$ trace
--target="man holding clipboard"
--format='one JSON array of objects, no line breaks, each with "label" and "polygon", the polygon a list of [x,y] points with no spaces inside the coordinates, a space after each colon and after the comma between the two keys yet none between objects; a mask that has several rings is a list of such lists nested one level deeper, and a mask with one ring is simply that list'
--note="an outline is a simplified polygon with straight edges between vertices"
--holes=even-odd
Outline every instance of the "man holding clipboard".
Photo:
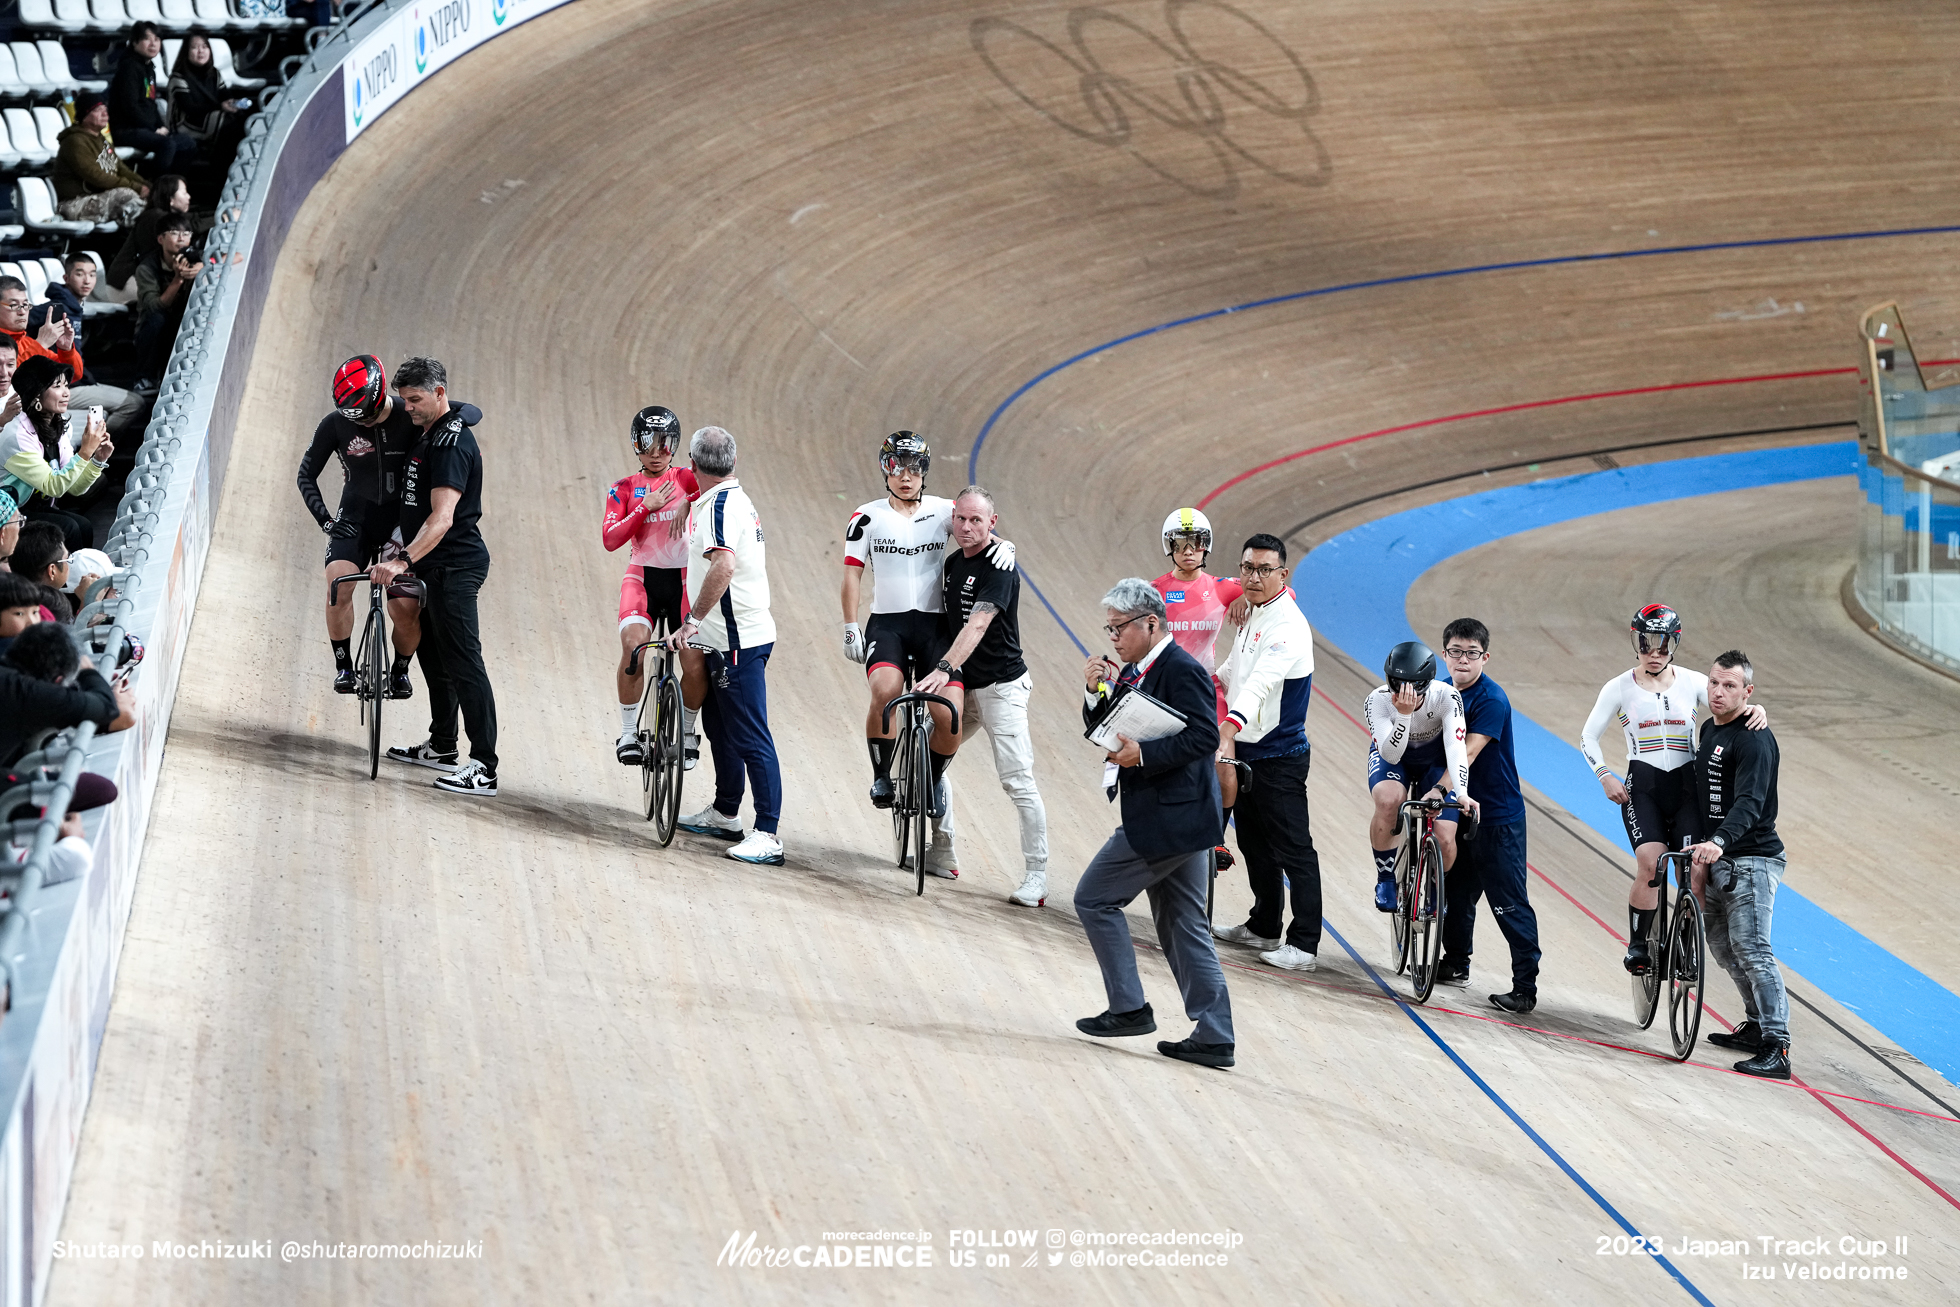
[{"label": "man holding clipboard", "polygon": [[[1109,740],[1104,781],[1121,805],[1121,823],[1080,877],[1073,901],[1103,973],[1109,1006],[1103,1014],[1077,1021],[1078,1030],[1099,1037],[1142,1035],[1156,1030],[1153,1013],[1143,994],[1124,908],[1140,894],[1148,894],[1158,937],[1196,1029],[1189,1038],[1157,1045],[1165,1056],[1218,1068],[1235,1065],[1229,997],[1205,915],[1209,852],[1222,837],[1221,804],[1213,760],[1218,747],[1215,691],[1208,671],[1171,639],[1163,598],[1147,581],[1132,577],[1119,582],[1103,599],[1107,632],[1121,663],[1104,656],[1088,660],[1084,718],[1089,738]],[[1141,740],[1113,728],[1124,725],[1155,737]]]}]

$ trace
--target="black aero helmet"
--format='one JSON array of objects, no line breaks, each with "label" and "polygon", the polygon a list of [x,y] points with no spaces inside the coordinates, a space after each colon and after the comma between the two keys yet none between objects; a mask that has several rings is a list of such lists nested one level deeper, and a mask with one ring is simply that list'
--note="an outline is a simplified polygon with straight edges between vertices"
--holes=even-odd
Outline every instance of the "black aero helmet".
[{"label": "black aero helmet", "polygon": [[349,359],[340,366],[333,377],[332,390],[334,406],[343,417],[356,422],[370,421],[380,412],[386,397],[387,378],[381,362],[375,355],[363,354]]},{"label": "black aero helmet", "polygon": [[909,430],[901,430],[888,435],[881,446],[879,464],[884,475],[888,477],[894,474],[902,467],[914,467],[922,478],[928,475],[931,456],[930,448],[925,440]]},{"label": "black aero helmet", "polygon": [[1682,635],[1682,624],[1678,613],[1667,605],[1655,603],[1641,608],[1633,617],[1630,628],[1633,645],[1637,653],[1663,653],[1671,655],[1677,648]]},{"label": "black aero helmet", "polygon": [[1393,693],[1403,684],[1420,695],[1426,692],[1436,675],[1436,660],[1432,651],[1419,641],[1407,641],[1394,646],[1384,662],[1384,677]]},{"label": "black aero helmet", "polygon": [[681,437],[680,425],[677,416],[667,407],[652,404],[640,410],[633,419],[630,428],[632,443],[636,454],[646,454],[659,446],[672,451],[677,451]]}]

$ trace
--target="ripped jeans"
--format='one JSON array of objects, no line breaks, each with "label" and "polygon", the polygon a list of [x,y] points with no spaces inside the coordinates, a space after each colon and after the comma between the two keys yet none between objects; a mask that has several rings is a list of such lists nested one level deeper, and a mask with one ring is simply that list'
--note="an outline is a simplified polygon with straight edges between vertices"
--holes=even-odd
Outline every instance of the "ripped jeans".
[{"label": "ripped jeans", "polygon": [[1747,1018],[1758,1023],[1763,1043],[1788,1041],[1789,1004],[1780,971],[1771,949],[1771,920],[1775,893],[1787,864],[1783,858],[1746,857],[1716,861],[1710,869],[1704,900],[1705,929],[1710,957],[1730,975],[1739,990]]}]

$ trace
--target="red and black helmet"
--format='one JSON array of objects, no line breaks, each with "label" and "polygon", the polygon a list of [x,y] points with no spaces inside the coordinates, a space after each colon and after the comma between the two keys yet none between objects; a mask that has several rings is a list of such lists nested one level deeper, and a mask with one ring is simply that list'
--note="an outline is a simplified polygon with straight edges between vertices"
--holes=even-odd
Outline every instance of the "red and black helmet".
[{"label": "red and black helmet", "polygon": [[1644,606],[1634,616],[1629,626],[1635,651],[1642,654],[1661,653],[1672,655],[1677,648],[1682,635],[1682,624],[1678,612],[1663,604],[1656,603]]},{"label": "red and black helmet", "polygon": [[349,359],[339,367],[333,378],[332,389],[335,408],[343,417],[356,422],[372,421],[383,407],[387,392],[387,378],[381,362],[375,355],[363,354]]}]

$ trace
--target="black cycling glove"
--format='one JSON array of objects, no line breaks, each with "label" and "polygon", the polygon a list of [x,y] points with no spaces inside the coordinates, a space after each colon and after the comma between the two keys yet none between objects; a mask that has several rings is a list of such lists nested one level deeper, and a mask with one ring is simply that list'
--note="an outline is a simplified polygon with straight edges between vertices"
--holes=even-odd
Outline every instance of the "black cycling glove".
[{"label": "black cycling glove", "polygon": [[360,527],[358,523],[341,517],[332,517],[322,524],[324,532],[331,537],[339,539],[354,539],[359,535]]}]

